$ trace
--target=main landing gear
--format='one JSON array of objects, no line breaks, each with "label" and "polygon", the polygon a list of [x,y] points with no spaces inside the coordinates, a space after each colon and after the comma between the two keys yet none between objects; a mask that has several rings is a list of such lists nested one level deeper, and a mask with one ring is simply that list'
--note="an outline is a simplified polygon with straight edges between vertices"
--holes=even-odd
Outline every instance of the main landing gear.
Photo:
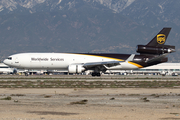
[{"label": "main landing gear", "polygon": [[28,76],[30,74],[28,72],[24,72],[25,76]]},{"label": "main landing gear", "polygon": [[94,72],[93,71],[92,76],[100,76],[102,75],[98,72]]}]

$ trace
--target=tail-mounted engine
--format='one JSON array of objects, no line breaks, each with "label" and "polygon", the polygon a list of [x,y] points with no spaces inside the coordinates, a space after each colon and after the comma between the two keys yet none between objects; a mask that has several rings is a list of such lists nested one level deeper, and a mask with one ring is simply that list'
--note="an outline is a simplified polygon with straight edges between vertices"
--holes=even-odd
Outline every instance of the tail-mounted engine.
[{"label": "tail-mounted engine", "polygon": [[137,51],[135,51],[141,54],[151,54],[158,55],[166,53],[170,53],[175,52],[175,46],[165,45],[155,47],[155,46],[140,45],[137,46]]}]

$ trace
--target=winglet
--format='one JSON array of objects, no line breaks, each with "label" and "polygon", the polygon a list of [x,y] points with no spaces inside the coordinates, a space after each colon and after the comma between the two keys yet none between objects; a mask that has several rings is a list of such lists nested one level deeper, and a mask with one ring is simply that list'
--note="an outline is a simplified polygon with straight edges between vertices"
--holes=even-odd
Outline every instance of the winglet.
[{"label": "winglet", "polygon": [[131,54],[130,56],[126,61],[126,62],[130,61],[133,61],[135,54]]}]

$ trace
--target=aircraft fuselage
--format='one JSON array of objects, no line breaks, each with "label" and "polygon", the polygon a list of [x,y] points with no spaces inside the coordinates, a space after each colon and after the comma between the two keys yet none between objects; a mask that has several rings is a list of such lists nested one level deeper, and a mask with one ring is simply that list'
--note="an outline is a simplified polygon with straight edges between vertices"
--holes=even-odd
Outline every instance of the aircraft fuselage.
[{"label": "aircraft fuselage", "polygon": [[136,69],[140,68],[145,67],[147,66],[145,62],[147,59],[151,59],[146,56],[142,55],[135,55],[135,58],[134,56],[133,61],[127,61],[129,62],[124,61],[132,54],[96,54],[84,53],[86,54],[80,53],[19,53],[21,54],[16,54],[8,57],[8,59],[6,59],[5,58],[4,63],[12,66],[13,67],[19,68],[22,69],[45,69],[50,70],[54,69],[61,70],[67,70],[68,72],[68,66],[74,64],[78,65],[82,65],[85,63],[103,62],[106,61],[119,61],[120,63],[120,65],[110,67],[106,67],[110,70],[115,69]]}]

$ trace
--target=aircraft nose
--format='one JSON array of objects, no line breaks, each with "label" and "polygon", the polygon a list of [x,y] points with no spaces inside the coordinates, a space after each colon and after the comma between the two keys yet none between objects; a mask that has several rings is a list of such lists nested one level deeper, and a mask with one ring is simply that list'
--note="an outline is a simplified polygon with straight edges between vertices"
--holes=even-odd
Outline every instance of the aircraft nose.
[{"label": "aircraft nose", "polygon": [[4,64],[8,64],[8,63],[6,58],[3,62]]},{"label": "aircraft nose", "polygon": [[4,64],[9,66],[11,63],[8,59],[5,59],[3,62]]}]

